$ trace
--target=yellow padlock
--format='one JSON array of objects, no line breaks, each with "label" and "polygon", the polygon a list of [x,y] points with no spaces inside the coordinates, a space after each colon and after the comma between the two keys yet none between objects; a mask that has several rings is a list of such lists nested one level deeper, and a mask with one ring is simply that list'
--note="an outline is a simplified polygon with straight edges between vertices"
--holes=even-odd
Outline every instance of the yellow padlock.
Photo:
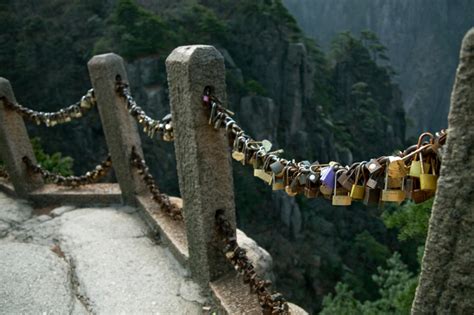
[{"label": "yellow padlock", "polygon": [[[415,177],[419,178],[421,173],[422,164],[422,160],[421,151],[419,155],[420,156],[420,160],[416,160],[418,155],[416,155],[411,163],[409,171],[409,176]],[[430,143],[432,143],[434,138],[432,134],[428,132],[424,132],[426,133],[421,134],[418,140],[417,146],[416,149],[417,150],[421,147],[423,138],[427,136],[431,137],[430,138]],[[430,164],[428,163],[423,162],[423,168],[425,169],[425,173],[429,171]]]},{"label": "yellow padlock", "polygon": [[424,191],[435,191],[437,187],[437,181],[438,177],[435,173],[435,166],[431,167],[432,170],[432,174],[425,173],[425,171],[423,165],[422,166],[420,177],[420,189]]},{"label": "yellow padlock", "polygon": [[332,199],[332,205],[335,206],[347,206],[351,205],[352,201],[352,198],[347,194],[337,195],[337,180],[338,174],[339,174],[345,170],[340,170],[336,172],[335,177],[334,192]]},{"label": "yellow padlock", "polygon": [[365,167],[365,162],[362,162],[357,168],[357,170],[356,177],[351,189],[350,196],[353,200],[362,200],[364,197],[365,191],[365,187],[364,185],[360,185],[359,182],[361,178],[361,173],[363,173],[364,177],[364,182],[366,181],[365,178],[365,174],[363,170],[364,165]]},{"label": "yellow padlock", "polygon": [[[388,173],[388,169],[386,169],[386,173],[385,184],[384,190],[382,190],[381,199],[382,201],[387,202],[394,202],[401,203],[404,199],[405,201],[406,194],[404,190],[404,183],[402,180],[402,185],[401,189],[389,189],[388,186],[388,182],[389,178]],[[389,161],[386,165],[388,166]]]}]

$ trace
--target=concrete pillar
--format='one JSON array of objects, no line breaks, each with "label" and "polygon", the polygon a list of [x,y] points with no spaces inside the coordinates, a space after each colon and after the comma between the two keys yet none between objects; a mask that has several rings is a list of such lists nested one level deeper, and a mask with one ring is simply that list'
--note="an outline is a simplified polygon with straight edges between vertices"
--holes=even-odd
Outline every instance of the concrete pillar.
[{"label": "concrete pillar", "polygon": [[119,76],[123,82],[128,82],[123,59],[119,56],[112,53],[94,56],[88,63],[88,68],[95,95],[105,137],[117,180],[120,186],[124,203],[133,206],[136,202],[135,195],[146,191],[145,185],[131,165],[130,158],[133,146],[138,153],[143,156],[140,139],[136,123],[128,112],[125,100],[116,93],[116,79]]},{"label": "concrete pillar", "polygon": [[224,60],[221,54],[212,46],[195,45],[176,48],[166,60],[170,96],[170,100],[175,136],[175,149],[180,190],[183,201],[183,211],[187,234],[191,270],[195,279],[204,284],[214,280],[229,270],[229,266],[219,248],[219,242],[216,238],[215,219],[216,210],[223,209],[227,218],[235,227],[235,210],[231,164],[228,143],[222,130],[218,131],[208,124],[210,110],[202,105],[202,95],[206,86],[211,86],[214,90],[217,97],[224,101],[226,97],[225,86],[225,73]]},{"label": "concrete pillar", "polygon": [[[9,175],[17,195],[22,198],[27,198],[29,192],[41,186],[43,182],[40,176],[27,171],[26,165],[21,159],[26,156],[36,164],[36,161],[31,144],[23,119],[19,114],[12,110],[8,109],[0,102],[0,157],[4,162]],[[4,78],[0,78],[0,97],[4,97],[9,101],[15,103],[16,101],[10,82]]]}]

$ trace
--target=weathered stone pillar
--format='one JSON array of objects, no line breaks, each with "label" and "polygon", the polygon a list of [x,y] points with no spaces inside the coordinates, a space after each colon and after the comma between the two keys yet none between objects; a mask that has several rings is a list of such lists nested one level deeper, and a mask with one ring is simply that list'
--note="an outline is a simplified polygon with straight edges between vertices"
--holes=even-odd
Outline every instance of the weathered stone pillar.
[{"label": "weathered stone pillar", "polygon": [[115,174],[121,190],[124,203],[131,205],[135,205],[135,195],[146,191],[146,187],[132,166],[130,160],[132,149],[133,146],[139,154],[143,156],[140,139],[137,128],[136,123],[128,112],[125,100],[116,93],[116,80],[119,75],[122,81],[127,82],[127,76],[123,59],[119,56],[112,53],[94,56],[88,63],[88,67],[92,84],[97,102],[105,137],[114,168]]},{"label": "weathered stone pillar", "polygon": [[412,308],[412,314],[474,314],[474,177],[472,172],[474,168],[474,29],[471,29],[464,38],[460,55],[460,61],[451,98],[451,107],[448,119],[449,125],[447,142],[436,195],[431,216],[420,278]]},{"label": "weathered stone pillar", "polygon": [[[0,103],[0,157],[4,162],[9,175],[17,195],[22,198],[26,198],[29,192],[41,186],[43,182],[40,176],[27,171],[26,165],[21,159],[26,156],[36,164],[36,161],[28,134],[22,117],[14,111],[7,109],[1,101]],[[0,78],[0,97],[4,97],[11,102],[17,102],[10,83],[6,78]]]},{"label": "weathered stone pillar", "polygon": [[229,270],[229,265],[219,250],[216,238],[215,215],[218,209],[224,210],[226,216],[235,228],[235,210],[231,164],[228,143],[222,130],[218,131],[208,124],[210,110],[203,105],[202,96],[206,86],[212,87],[217,97],[224,101],[226,97],[225,86],[225,70],[223,57],[214,47],[210,46],[197,45],[177,47],[166,60],[172,116],[175,133],[175,148],[180,190],[184,202],[183,209],[187,235],[190,259],[190,267],[194,277],[202,284],[206,284]]}]

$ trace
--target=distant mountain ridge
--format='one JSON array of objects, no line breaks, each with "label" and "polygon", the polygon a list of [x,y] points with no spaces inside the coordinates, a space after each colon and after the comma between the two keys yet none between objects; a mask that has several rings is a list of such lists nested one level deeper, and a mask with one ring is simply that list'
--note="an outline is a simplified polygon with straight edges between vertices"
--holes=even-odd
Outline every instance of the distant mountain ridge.
[{"label": "distant mountain ridge", "polygon": [[469,28],[474,26],[474,0],[398,0],[394,1],[374,0],[283,0],[284,4],[295,17],[307,36],[312,37],[325,48],[329,47],[331,39],[339,32],[347,30],[357,33],[365,29],[375,32],[387,49],[392,65],[399,75],[396,79],[401,87],[404,106],[409,120],[407,135],[413,136],[424,130],[436,130],[447,127],[447,117],[451,92],[462,38]]}]

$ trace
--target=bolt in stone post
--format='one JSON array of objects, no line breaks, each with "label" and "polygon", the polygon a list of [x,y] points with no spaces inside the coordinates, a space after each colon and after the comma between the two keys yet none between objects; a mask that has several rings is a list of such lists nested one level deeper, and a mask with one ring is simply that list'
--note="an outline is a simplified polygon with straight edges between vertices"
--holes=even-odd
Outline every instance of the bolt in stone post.
[{"label": "bolt in stone post", "polygon": [[212,46],[197,45],[177,47],[166,60],[172,114],[175,137],[175,149],[180,190],[183,201],[183,210],[188,242],[190,265],[194,278],[205,285],[214,280],[229,270],[229,266],[223,254],[219,249],[218,241],[216,237],[215,218],[216,210],[223,209],[227,218],[235,227],[235,211],[233,185],[231,165],[228,142],[222,129],[218,131],[208,124],[209,114],[209,109],[203,106],[202,97],[206,86],[212,87],[217,97],[224,102],[226,97],[225,86],[225,73],[224,60],[221,54]]},{"label": "bolt in stone post", "polygon": [[124,62],[121,57],[112,53],[94,56],[88,63],[88,68],[96,99],[107,144],[112,161],[115,174],[121,190],[124,203],[134,206],[136,202],[135,195],[145,192],[146,188],[143,182],[131,164],[131,158],[132,146],[143,157],[140,138],[138,132],[136,123],[128,112],[125,100],[116,93],[116,80],[119,75],[123,82],[128,82]]},{"label": "bolt in stone post", "polygon": [[[25,164],[21,159],[26,156],[35,164],[36,161],[28,134],[22,117],[16,112],[5,107],[4,103],[0,101],[0,157],[4,162],[14,188],[17,195],[22,198],[26,198],[29,192],[43,185],[43,182],[40,175],[28,172]],[[6,79],[0,77],[0,97],[4,97],[9,101],[15,103],[16,101],[10,82]]]}]

